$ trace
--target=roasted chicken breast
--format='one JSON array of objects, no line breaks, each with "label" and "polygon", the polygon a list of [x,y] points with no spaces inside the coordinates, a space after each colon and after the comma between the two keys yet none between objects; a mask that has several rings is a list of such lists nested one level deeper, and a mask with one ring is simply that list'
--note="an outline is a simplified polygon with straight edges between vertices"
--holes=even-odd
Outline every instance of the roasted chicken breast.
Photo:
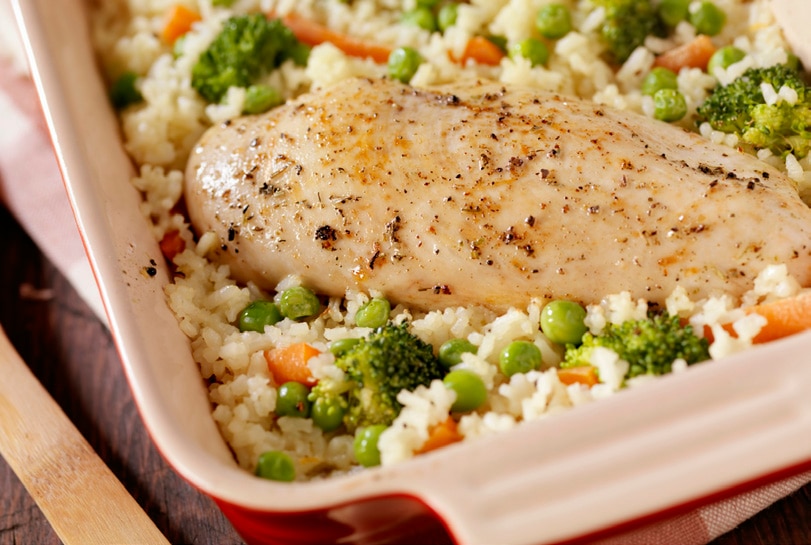
[{"label": "roasted chicken breast", "polygon": [[696,135],[658,121],[573,98],[489,82],[470,82],[423,90],[386,80],[355,79],[312,93],[262,115],[240,118],[210,129],[195,148],[187,166],[185,195],[191,221],[199,233],[214,230],[223,242],[214,259],[230,264],[234,277],[272,289],[285,275],[300,275],[304,284],[324,294],[343,295],[347,289],[379,290],[392,301],[425,308],[483,304],[496,310],[525,305],[532,298],[565,298],[587,303],[619,291],[661,302],[679,284],[695,299],[721,292],[742,294],[765,265],[783,263],[802,284],[811,286],[811,211],[799,198],[791,180],[751,156],[709,143]]}]

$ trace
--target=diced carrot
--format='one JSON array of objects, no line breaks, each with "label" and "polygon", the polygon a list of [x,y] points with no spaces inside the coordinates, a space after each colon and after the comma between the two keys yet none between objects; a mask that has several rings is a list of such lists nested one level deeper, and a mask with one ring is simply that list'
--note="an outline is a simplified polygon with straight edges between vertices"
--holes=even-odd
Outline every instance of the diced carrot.
[{"label": "diced carrot", "polygon": [[558,369],[557,374],[559,379],[563,384],[570,385],[576,383],[583,384],[590,387],[598,383],[599,379],[595,367],[588,365]]},{"label": "diced carrot", "polygon": [[463,436],[459,433],[456,422],[450,415],[446,420],[438,424],[431,429],[427,441],[415,453],[420,454],[434,450],[463,440]]},{"label": "diced carrot", "polygon": [[167,9],[164,15],[161,37],[167,44],[172,45],[180,37],[188,32],[193,24],[201,19],[200,14],[180,4],[176,4]]},{"label": "diced carrot", "polygon": [[461,58],[455,61],[465,65],[469,59],[477,63],[494,66],[499,64],[501,60],[505,55],[504,51],[491,41],[483,36],[473,36],[467,43]]},{"label": "diced carrot", "polygon": [[[381,64],[386,63],[392,51],[392,47],[358,39],[352,36],[335,31],[313,20],[291,12],[280,19],[289,28],[300,42],[313,46],[328,42],[332,44],[349,56],[361,58],[370,58],[375,62]],[[461,59],[451,59],[464,65],[469,59],[481,64],[497,65],[506,54],[495,44],[483,36],[474,36],[467,43]]]},{"label": "diced carrot", "polygon": [[[703,336],[707,341],[711,345],[714,341],[714,335],[711,327],[706,324],[700,327],[703,333]],[[734,330],[733,332],[732,328],[730,324],[729,326],[724,328],[725,329],[734,335]],[[683,325],[690,322],[684,321]]]},{"label": "diced carrot", "polygon": [[811,292],[805,292],[794,297],[761,304],[750,308],[747,312],[759,314],[767,319],[767,323],[753,339],[754,343],[764,343],[791,335],[811,328]]},{"label": "diced carrot", "polygon": [[165,233],[159,244],[160,249],[163,255],[168,261],[172,261],[176,255],[184,251],[185,247],[185,243],[178,230],[172,230]]},{"label": "diced carrot", "polygon": [[[756,344],[765,343],[798,333],[811,328],[811,290],[791,298],[782,299],[749,307],[745,311],[749,314],[756,313],[766,318],[767,322],[752,340]],[[711,345],[714,340],[713,330],[706,324],[703,328],[704,336]],[[722,324],[722,328],[733,337],[738,337],[732,323]]]},{"label": "diced carrot", "polygon": [[699,35],[689,42],[669,50],[656,57],[654,62],[654,66],[666,68],[676,73],[683,67],[706,69],[710,58],[717,49],[709,37],[705,35]]},{"label": "diced carrot", "polygon": [[265,350],[264,355],[268,365],[268,369],[273,377],[276,384],[280,385],[286,382],[293,381],[308,385],[312,385],[316,382],[307,364],[309,359],[320,354],[319,350],[304,342],[299,342],[284,347]]},{"label": "diced carrot", "polygon": [[392,48],[386,46],[357,39],[353,37],[330,29],[323,25],[305,17],[291,13],[282,17],[283,24],[289,28],[300,42],[313,46],[328,42],[332,44],[349,56],[361,58],[370,58],[377,63],[387,63]]}]

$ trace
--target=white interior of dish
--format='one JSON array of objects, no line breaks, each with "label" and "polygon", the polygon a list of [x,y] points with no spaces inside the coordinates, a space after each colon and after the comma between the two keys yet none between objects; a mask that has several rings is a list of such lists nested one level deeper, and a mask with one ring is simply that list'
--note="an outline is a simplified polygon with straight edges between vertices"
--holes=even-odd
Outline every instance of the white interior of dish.
[{"label": "white interior of dish", "polygon": [[[163,288],[170,278],[158,247],[137,207],[139,195],[131,185],[132,166],[121,146],[118,128],[95,63],[82,0],[26,0],[14,4],[26,36],[29,58],[76,216],[98,280],[113,333],[138,406],[158,448],[180,474],[208,494],[235,504],[266,511],[303,510],[347,503],[360,498],[395,492],[418,496],[442,516],[461,544],[536,543],[573,537],[688,502],[782,471],[806,467],[811,461],[811,398],[805,394],[811,381],[811,331],[713,364],[694,366],[690,371],[567,413],[522,426],[513,431],[445,449],[399,466],[372,470],[333,480],[287,485],[258,480],[238,468],[211,418],[206,393],[187,341],[165,303]],[[145,273],[150,265],[159,269],[156,277]]]}]

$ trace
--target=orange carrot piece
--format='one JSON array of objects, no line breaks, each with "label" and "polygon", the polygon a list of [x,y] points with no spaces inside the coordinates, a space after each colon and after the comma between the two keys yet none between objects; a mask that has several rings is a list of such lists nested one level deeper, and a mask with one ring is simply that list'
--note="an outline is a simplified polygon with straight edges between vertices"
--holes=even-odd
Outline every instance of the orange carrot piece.
[{"label": "orange carrot piece", "polygon": [[386,63],[391,52],[391,47],[368,42],[332,30],[323,25],[305,17],[291,13],[282,17],[283,24],[289,28],[300,42],[313,46],[326,42],[331,43],[347,55],[360,58],[370,58],[377,63]]},{"label": "orange carrot piece", "polygon": [[196,12],[182,5],[176,4],[167,9],[164,15],[161,37],[168,45],[173,45],[176,40],[189,31],[194,23],[201,20],[201,16]]},{"label": "orange carrot piece", "polygon": [[185,250],[185,243],[178,230],[173,230],[165,233],[159,244],[160,249],[163,255],[168,261],[172,261],[176,255]]},{"label": "orange carrot piece", "polygon": [[654,66],[666,68],[676,73],[682,68],[686,67],[691,68],[699,68],[705,71],[710,58],[717,49],[709,37],[705,35],[699,35],[691,41],[665,52],[657,57],[654,62]]},{"label": "orange carrot piece", "polygon": [[477,63],[494,66],[499,64],[505,53],[493,42],[482,36],[473,36],[467,43],[461,58],[457,62],[464,65],[468,60],[472,60]]},{"label": "orange carrot piece", "polygon": [[416,454],[422,454],[463,440],[463,436],[459,433],[456,422],[450,415],[446,420],[438,424],[431,429],[427,441],[416,452]]},{"label": "orange carrot piece", "polygon": [[268,369],[277,385],[292,381],[308,385],[312,385],[316,382],[307,364],[309,359],[320,354],[319,350],[304,342],[299,342],[284,347],[265,350],[264,355],[268,365]]},{"label": "orange carrot piece", "polygon": [[[756,313],[766,318],[767,322],[760,331],[753,339],[753,343],[758,344],[775,340],[811,329],[811,292],[805,292],[795,297],[782,299],[749,307],[744,310],[749,314]],[[703,327],[704,336],[711,345],[714,340],[714,336],[712,330],[708,325]],[[737,337],[732,323],[722,324],[723,329],[733,337]]]},{"label": "orange carrot piece", "polygon": [[[283,24],[289,28],[300,42],[313,46],[328,42],[332,44],[349,56],[361,58],[370,58],[375,62],[381,64],[386,63],[392,51],[391,47],[362,40],[333,30],[317,22],[293,13],[289,13],[281,18]],[[505,54],[498,46],[483,36],[474,36],[467,43],[461,58],[452,60],[464,64],[469,59],[481,64],[498,65]]]},{"label": "orange carrot piece", "polygon": [[811,292],[805,292],[797,296],[761,304],[750,308],[747,312],[759,314],[767,319],[767,323],[753,339],[754,343],[763,343],[782,338],[811,328]]},{"label": "orange carrot piece", "polygon": [[599,379],[595,367],[588,365],[558,369],[557,374],[559,379],[563,384],[570,385],[576,383],[583,384],[590,387],[598,383]]}]

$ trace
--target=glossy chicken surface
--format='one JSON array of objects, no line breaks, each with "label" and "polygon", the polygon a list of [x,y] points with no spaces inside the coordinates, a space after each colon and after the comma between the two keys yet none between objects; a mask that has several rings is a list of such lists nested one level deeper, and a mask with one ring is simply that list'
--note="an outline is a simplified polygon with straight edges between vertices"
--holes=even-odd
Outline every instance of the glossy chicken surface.
[{"label": "glossy chicken surface", "polygon": [[230,264],[234,277],[271,289],[287,274],[300,274],[304,284],[324,294],[343,296],[346,289],[380,290],[392,301],[425,308],[480,304],[499,310],[512,306],[524,307],[531,298],[565,298],[587,303],[620,291],[660,302],[679,284],[695,299],[724,291],[741,295],[766,264],[784,263],[802,284],[811,286],[811,211],[798,197],[790,179],[753,158],[661,122],[576,99],[478,81],[423,91],[386,80],[356,79],[305,96],[263,115],[240,118],[208,130],[194,150],[187,167],[186,202],[196,232],[216,231],[223,243],[213,259]]}]

